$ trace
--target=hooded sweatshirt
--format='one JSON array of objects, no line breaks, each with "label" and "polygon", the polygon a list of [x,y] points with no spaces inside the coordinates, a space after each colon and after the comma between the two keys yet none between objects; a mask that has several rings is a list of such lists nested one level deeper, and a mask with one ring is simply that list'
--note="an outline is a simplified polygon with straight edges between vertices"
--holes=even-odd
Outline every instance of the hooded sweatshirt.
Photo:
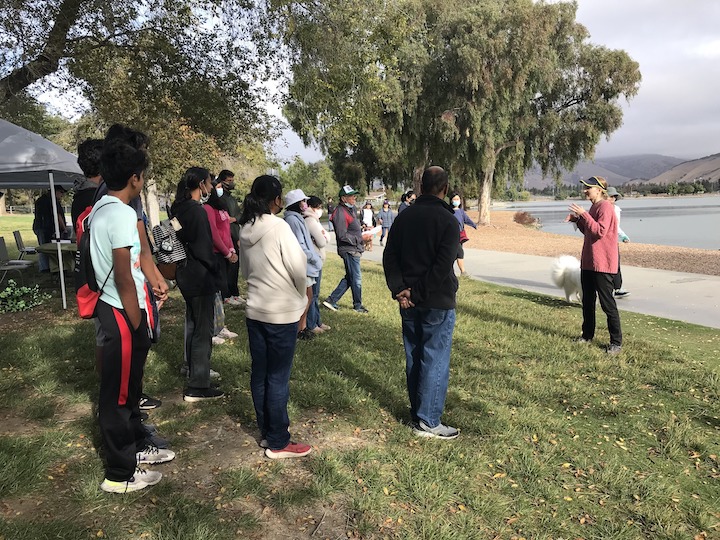
[{"label": "hooded sweatshirt", "polygon": [[303,218],[301,214],[295,211],[285,210],[285,221],[289,224],[292,231],[296,237],[307,259],[307,276],[311,278],[317,278],[323,266],[323,260],[314,248],[313,241]]},{"label": "hooded sweatshirt", "polygon": [[246,312],[247,318],[265,323],[276,324],[288,324],[298,322],[307,304],[306,284],[307,259],[290,227],[283,219],[271,214],[265,214],[242,226],[240,233],[240,268],[248,289]]}]

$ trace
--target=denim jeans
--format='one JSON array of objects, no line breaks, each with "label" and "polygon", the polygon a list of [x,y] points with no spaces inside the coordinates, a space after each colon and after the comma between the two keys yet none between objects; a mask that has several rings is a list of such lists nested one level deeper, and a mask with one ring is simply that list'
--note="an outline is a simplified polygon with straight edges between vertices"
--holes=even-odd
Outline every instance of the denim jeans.
[{"label": "denim jeans", "polygon": [[586,270],[582,270],[581,275],[583,322],[582,327],[582,338],[592,340],[595,334],[596,318],[596,298],[599,298],[601,308],[606,313],[608,329],[610,336],[610,343],[614,345],[622,345],[621,321],[613,293],[614,289],[614,274],[603,273]]},{"label": "denim jeans", "polygon": [[361,268],[360,263],[361,255],[341,254],[344,263],[346,275],[341,280],[336,288],[328,298],[333,303],[337,303],[350,287],[353,299],[353,308],[357,309],[362,306]]},{"label": "denim jeans", "polygon": [[402,321],[403,340],[406,356],[406,375],[412,420],[416,421],[421,420],[431,428],[440,425],[448,387],[452,338],[456,315],[454,309],[449,310],[422,308],[400,309]]},{"label": "denim jeans", "polygon": [[246,322],[248,333],[248,339],[252,362],[250,385],[257,421],[262,437],[266,439],[271,450],[284,449],[290,441],[287,405],[289,398],[289,381],[297,337],[298,323],[284,324],[275,324],[265,323],[247,318]]},{"label": "denim jeans", "polygon": [[312,287],[313,296],[310,305],[307,316],[307,328],[311,330],[322,325],[319,303],[320,286],[322,274],[322,269],[316,279],[315,283]]}]

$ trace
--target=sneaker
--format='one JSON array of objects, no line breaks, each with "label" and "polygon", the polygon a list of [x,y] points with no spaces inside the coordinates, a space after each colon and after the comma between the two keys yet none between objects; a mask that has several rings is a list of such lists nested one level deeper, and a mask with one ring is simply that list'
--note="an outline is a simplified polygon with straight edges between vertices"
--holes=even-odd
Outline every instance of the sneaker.
[{"label": "sneaker", "polygon": [[270,448],[269,447],[267,440],[268,439],[262,438],[259,443],[259,446],[264,449]]},{"label": "sneaker", "polygon": [[337,304],[330,301],[329,297],[327,300],[323,301],[323,305],[327,308],[333,311],[338,311],[339,308]]},{"label": "sneaker", "polygon": [[187,402],[197,402],[221,398],[224,394],[224,392],[216,388],[186,388],[183,394],[183,400]]},{"label": "sneaker", "polygon": [[319,335],[321,334],[325,331],[319,326],[316,327],[311,330],[312,334]]},{"label": "sneaker", "polygon": [[159,407],[162,405],[162,401],[151,397],[143,393],[139,401],[139,406],[140,410],[151,410]]},{"label": "sneaker", "polygon": [[613,292],[615,298],[622,298],[628,296],[630,293],[627,291],[620,289],[616,290]]},{"label": "sneaker", "polygon": [[170,444],[168,440],[163,438],[155,431],[150,432],[146,430],[145,438],[142,443],[143,447],[148,446],[154,446],[160,449],[166,449],[170,448]]},{"label": "sneaker", "polygon": [[317,336],[312,331],[307,328],[305,328],[305,329],[299,332],[298,331],[297,338],[299,340],[306,340],[308,341],[313,339]]},{"label": "sneaker", "polygon": [[610,355],[617,355],[621,353],[622,349],[621,345],[613,344],[611,344],[606,347],[606,353]]},{"label": "sneaker", "polygon": [[432,428],[428,426],[421,419],[417,424],[413,425],[413,430],[414,434],[421,437],[436,438],[446,440],[455,439],[459,434],[459,430],[455,428],[441,424]]},{"label": "sneaker", "polygon": [[239,306],[243,304],[239,302],[234,298],[236,297],[229,297],[224,299],[223,304],[227,305]]},{"label": "sneaker", "polygon": [[273,450],[268,447],[265,451],[265,456],[271,459],[298,458],[306,456],[311,452],[312,448],[308,445],[291,442],[284,448],[279,450]]},{"label": "sneaker", "polygon": [[588,344],[592,343],[592,340],[584,338],[585,337],[580,337],[576,339],[575,338],[574,342],[580,344]]},{"label": "sneaker", "polygon": [[212,345],[220,345],[225,343],[225,339],[224,339],[221,337],[217,336],[213,336],[212,339]]},{"label": "sneaker", "polygon": [[110,493],[128,493],[138,491],[150,486],[157,484],[162,479],[162,473],[155,471],[150,471],[137,467],[133,476],[130,480],[123,482],[111,481],[105,478],[99,487],[104,491]]},{"label": "sneaker", "polygon": [[321,324],[319,327],[324,331],[327,331],[331,330],[331,327],[325,324]]},{"label": "sneaker", "polygon": [[175,453],[171,450],[165,449],[161,449],[156,446],[148,445],[143,449],[136,453],[137,464],[158,464],[168,462],[175,458]]},{"label": "sneaker", "polygon": [[227,327],[223,327],[223,329],[218,333],[218,337],[222,338],[223,339],[233,339],[238,337],[238,334],[227,329]]},{"label": "sneaker", "polygon": [[369,313],[367,309],[363,306],[362,305],[357,308],[353,308],[354,310],[355,311],[359,313]]}]

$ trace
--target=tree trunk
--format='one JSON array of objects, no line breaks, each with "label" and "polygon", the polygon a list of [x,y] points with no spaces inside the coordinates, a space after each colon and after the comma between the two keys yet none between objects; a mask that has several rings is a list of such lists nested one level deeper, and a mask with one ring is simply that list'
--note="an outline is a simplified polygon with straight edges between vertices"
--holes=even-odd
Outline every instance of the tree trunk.
[{"label": "tree trunk", "polygon": [[421,192],[421,186],[422,176],[424,172],[424,165],[420,165],[415,168],[413,172],[413,190],[416,196],[420,196]]},{"label": "tree trunk", "polygon": [[479,214],[479,225],[490,225],[490,210],[491,196],[494,177],[494,167],[486,170],[483,174],[480,181],[479,191],[480,195],[478,204]]}]

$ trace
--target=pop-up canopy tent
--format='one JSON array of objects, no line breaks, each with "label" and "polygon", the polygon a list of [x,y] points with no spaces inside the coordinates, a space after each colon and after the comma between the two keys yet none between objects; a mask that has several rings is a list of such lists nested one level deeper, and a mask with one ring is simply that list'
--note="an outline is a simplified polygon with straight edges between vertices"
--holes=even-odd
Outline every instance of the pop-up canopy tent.
[{"label": "pop-up canopy tent", "polygon": [[[60,236],[59,232],[56,201],[54,186],[61,185],[69,190],[77,179],[82,178],[83,174],[77,163],[77,157],[59,146],[36,134],[4,120],[0,119],[0,188],[37,189],[50,188],[56,233],[56,239]],[[63,308],[67,309],[65,280],[61,247],[58,243],[57,247]]]}]

